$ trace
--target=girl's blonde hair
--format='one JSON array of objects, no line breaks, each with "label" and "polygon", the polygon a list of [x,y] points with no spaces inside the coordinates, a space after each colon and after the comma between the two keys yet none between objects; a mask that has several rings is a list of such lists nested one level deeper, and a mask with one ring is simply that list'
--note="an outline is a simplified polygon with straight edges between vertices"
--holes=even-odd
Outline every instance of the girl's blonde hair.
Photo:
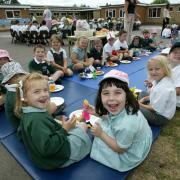
[{"label": "girl's blonde hair", "polygon": [[50,39],[51,44],[53,40],[56,40],[60,42],[62,46],[62,40],[58,35],[54,34],[53,34]]},{"label": "girl's blonde hair", "polygon": [[80,43],[80,41],[85,40],[87,40],[87,43],[89,41],[87,37],[85,36],[82,36],[78,37],[78,38],[76,42],[76,46],[79,47]]},{"label": "girl's blonde hair", "polygon": [[150,59],[149,60],[147,66],[149,68],[151,62],[156,62],[160,67],[164,69],[165,76],[171,77],[171,70],[170,66],[168,62],[168,58],[162,55],[159,55],[154,57]]},{"label": "girl's blonde hair", "polygon": [[46,77],[41,74],[34,72],[36,73],[32,73],[27,75],[20,81],[16,90],[16,99],[15,114],[18,116],[16,117],[20,117],[21,113],[21,110],[22,106],[27,106],[27,105],[23,100],[24,95],[26,94],[29,88],[29,84],[34,81],[44,80],[47,81]]}]

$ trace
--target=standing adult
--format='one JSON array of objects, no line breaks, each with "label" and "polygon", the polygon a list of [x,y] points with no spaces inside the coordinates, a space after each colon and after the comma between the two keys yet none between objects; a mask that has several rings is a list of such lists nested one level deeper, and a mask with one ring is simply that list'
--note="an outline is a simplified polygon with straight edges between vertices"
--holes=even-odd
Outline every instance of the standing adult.
[{"label": "standing adult", "polygon": [[163,11],[163,22],[161,34],[162,34],[162,32],[164,29],[169,23],[170,17],[171,19],[170,12],[170,4],[168,3],[167,2],[166,6]]},{"label": "standing adult", "polygon": [[52,18],[52,14],[49,8],[47,7],[45,7],[45,9],[43,13],[43,17],[46,22],[47,27],[50,29],[51,25]]},{"label": "standing adult", "polygon": [[137,0],[125,0],[125,22],[124,20],[125,24],[125,29],[127,32],[127,40],[128,44],[130,44],[132,31],[133,30],[133,26],[135,19],[136,11],[135,13],[136,4],[140,2]]}]

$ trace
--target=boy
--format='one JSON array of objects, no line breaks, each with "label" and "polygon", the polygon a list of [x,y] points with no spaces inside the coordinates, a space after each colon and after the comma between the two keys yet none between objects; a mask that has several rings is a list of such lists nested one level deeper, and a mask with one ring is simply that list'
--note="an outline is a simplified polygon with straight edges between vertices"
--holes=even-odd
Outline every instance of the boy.
[{"label": "boy", "polygon": [[172,69],[172,78],[173,78],[176,89],[177,100],[177,104],[175,105],[179,108],[177,109],[180,109],[180,42],[178,42],[174,44],[170,50],[169,55],[169,59]]},{"label": "boy", "polygon": [[63,77],[64,75],[62,71],[56,71],[50,64],[49,65],[45,59],[45,47],[43,45],[39,44],[35,46],[34,51],[34,56],[33,61],[32,59],[29,63],[29,71],[32,72],[38,72],[48,77],[50,77],[57,83],[61,83],[60,77]]},{"label": "boy", "polygon": [[143,48],[147,50],[150,50],[151,52],[155,50],[156,50],[155,44],[154,44],[152,39],[150,37],[150,32],[148,30],[144,30],[143,33],[144,39],[143,37],[142,44]]}]

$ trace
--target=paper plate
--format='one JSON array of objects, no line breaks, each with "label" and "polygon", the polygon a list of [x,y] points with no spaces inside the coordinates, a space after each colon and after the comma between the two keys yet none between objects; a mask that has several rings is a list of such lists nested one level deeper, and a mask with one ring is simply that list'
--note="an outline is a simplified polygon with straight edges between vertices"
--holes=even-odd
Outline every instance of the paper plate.
[{"label": "paper plate", "polygon": [[60,91],[64,89],[64,86],[62,85],[56,85],[55,88],[55,90],[53,91],[50,92],[56,92]]},{"label": "paper plate", "polygon": [[137,57],[133,57],[133,60],[139,60],[141,58]]},{"label": "paper plate", "polygon": [[[92,125],[96,124],[94,123],[97,122],[101,119],[100,118],[93,115],[90,115],[90,120],[89,120]],[[69,117],[70,119],[73,115],[77,115],[75,116],[80,117],[82,114],[82,110],[75,110],[77,111],[72,111],[74,112],[70,113]]]},{"label": "paper plate", "polygon": [[64,104],[64,99],[61,97],[51,97],[50,100],[50,102],[52,102],[56,104],[56,106],[62,106],[60,105]]},{"label": "paper plate", "polygon": [[85,79],[89,79],[93,78],[93,74],[91,73],[87,73],[89,74],[84,75],[81,73],[79,74],[80,78]]},{"label": "paper plate", "polygon": [[128,60],[121,60],[120,62],[124,64],[128,64],[132,62]]},{"label": "paper plate", "polygon": [[99,70],[101,71],[96,71],[96,75],[99,76],[104,74],[104,71]]},{"label": "paper plate", "polygon": [[140,89],[135,89],[135,91],[133,92],[138,93],[142,92],[142,90]]},{"label": "paper plate", "polygon": [[113,63],[111,66],[108,62],[108,67],[115,67],[119,65],[117,63]]}]

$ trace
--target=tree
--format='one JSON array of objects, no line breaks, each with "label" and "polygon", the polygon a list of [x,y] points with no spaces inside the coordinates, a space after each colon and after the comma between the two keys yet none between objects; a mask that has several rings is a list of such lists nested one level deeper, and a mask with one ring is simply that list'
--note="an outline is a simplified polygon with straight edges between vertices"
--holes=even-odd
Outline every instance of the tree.
[{"label": "tree", "polygon": [[165,4],[170,2],[167,0],[155,0],[150,4]]}]

